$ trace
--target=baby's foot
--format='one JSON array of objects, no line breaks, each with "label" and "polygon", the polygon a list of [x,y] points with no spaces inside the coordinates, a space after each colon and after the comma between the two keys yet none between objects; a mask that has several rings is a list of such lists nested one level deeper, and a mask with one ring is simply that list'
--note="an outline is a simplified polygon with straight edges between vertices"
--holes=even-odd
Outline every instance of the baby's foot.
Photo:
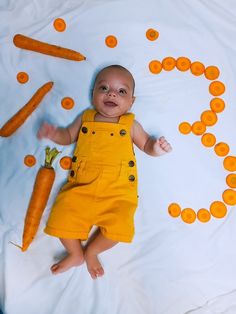
[{"label": "baby's foot", "polygon": [[88,271],[93,279],[95,279],[104,275],[104,270],[101,264],[98,259],[97,255],[93,254],[89,253],[91,252],[86,252],[88,253],[85,253],[85,259],[87,266]]},{"label": "baby's foot", "polygon": [[51,270],[53,274],[56,274],[64,272],[68,270],[72,267],[78,266],[82,264],[84,261],[84,256],[82,255],[74,255],[70,254],[57,263],[53,265],[52,264]]}]

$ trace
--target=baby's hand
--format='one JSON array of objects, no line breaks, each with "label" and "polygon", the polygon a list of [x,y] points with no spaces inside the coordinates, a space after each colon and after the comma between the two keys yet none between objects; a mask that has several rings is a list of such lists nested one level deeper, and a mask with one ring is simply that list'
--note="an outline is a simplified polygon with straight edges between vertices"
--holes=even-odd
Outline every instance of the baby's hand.
[{"label": "baby's hand", "polygon": [[52,139],[55,133],[57,128],[53,125],[49,124],[46,122],[44,122],[40,127],[38,131],[37,136],[40,139],[45,138]]},{"label": "baby's hand", "polygon": [[164,136],[163,136],[156,140],[156,142],[154,144],[153,148],[155,152],[158,156],[162,155],[171,151],[172,149],[171,145],[168,143]]}]

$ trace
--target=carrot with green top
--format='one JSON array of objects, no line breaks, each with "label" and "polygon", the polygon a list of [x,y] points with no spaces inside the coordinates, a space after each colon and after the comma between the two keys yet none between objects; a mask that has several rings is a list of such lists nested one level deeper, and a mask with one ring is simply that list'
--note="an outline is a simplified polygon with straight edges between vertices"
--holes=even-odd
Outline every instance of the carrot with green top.
[{"label": "carrot with green top", "polygon": [[66,59],[76,61],[82,61],[86,59],[82,54],[76,51],[66,48],[51,44],[44,42],[25,36],[21,34],[18,34],[14,36],[13,41],[16,47],[48,55],[52,56]]},{"label": "carrot with green top", "polygon": [[46,147],[45,152],[45,164],[39,170],[36,177],[31,197],[26,214],[25,218],[23,236],[22,247],[20,247],[22,251],[26,251],[33,240],[37,232],[41,219],[43,213],[48,201],[50,194],[55,178],[55,171],[52,164],[55,159],[60,152],[55,148],[51,149],[48,147]]},{"label": "carrot with green top", "polygon": [[31,114],[39,105],[44,97],[51,89],[53,85],[53,82],[48,82],[41,87],[40,87],[28,102],[14,115],[4,124],[0,130],[0,136],[5,137],[11,136],[25,121]]}]

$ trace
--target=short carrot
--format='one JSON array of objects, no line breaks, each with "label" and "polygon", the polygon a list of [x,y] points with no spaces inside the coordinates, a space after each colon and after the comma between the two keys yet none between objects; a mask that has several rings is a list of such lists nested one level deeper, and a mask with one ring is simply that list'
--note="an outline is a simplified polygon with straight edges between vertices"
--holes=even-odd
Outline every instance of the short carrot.
[{"label": "short carrot", "polygon": [[53,161],[60,152],[55,148],[51,149],[48,146],[45,150],[46,155],[45,160],[45,164],[39,170],[36,177],[31,197],[26,214],[24,224],[23,238],[21,250],[26,251],[33,240],[37,232],[43,212],[47,204],[52,187],[54,182],[55,176],[55,171],[52,165]]},{"label": "short carrot", "polygon": [[5,137],[7,137],[13,134],[25,121],[38,106],[44,97],[51,89],[53,85],[53,82],[48,82],[38,89],[36,92],[28,102],[14,115],[6,122],[0,130],[0,136]]},{"label": "short carrot", "polygon": [[66,48],[36,40],[32,38],[25,36],[21,34],[18,34],[14,36],[13,41],[16,47],[28,50],[34,51],[40,53],[70,60],[77,61],[81,61],[86,59],[83,55],[76,51]]}]

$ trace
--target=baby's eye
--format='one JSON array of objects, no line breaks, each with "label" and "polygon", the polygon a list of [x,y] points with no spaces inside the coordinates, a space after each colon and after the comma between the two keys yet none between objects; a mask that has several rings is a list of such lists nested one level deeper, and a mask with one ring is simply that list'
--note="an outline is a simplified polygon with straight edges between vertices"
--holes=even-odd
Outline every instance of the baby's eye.
[{"label": "baby's eye", "polygon": [[108,91],[108,87],[104,85],[105,86],[101,86],[98,88],[102,91],[107,92]]},{"label": "baby's eye", "polygon": [[126,90],[124,89],[120,89],[119,92],[122,96],[123,95],[127,94]]}]

